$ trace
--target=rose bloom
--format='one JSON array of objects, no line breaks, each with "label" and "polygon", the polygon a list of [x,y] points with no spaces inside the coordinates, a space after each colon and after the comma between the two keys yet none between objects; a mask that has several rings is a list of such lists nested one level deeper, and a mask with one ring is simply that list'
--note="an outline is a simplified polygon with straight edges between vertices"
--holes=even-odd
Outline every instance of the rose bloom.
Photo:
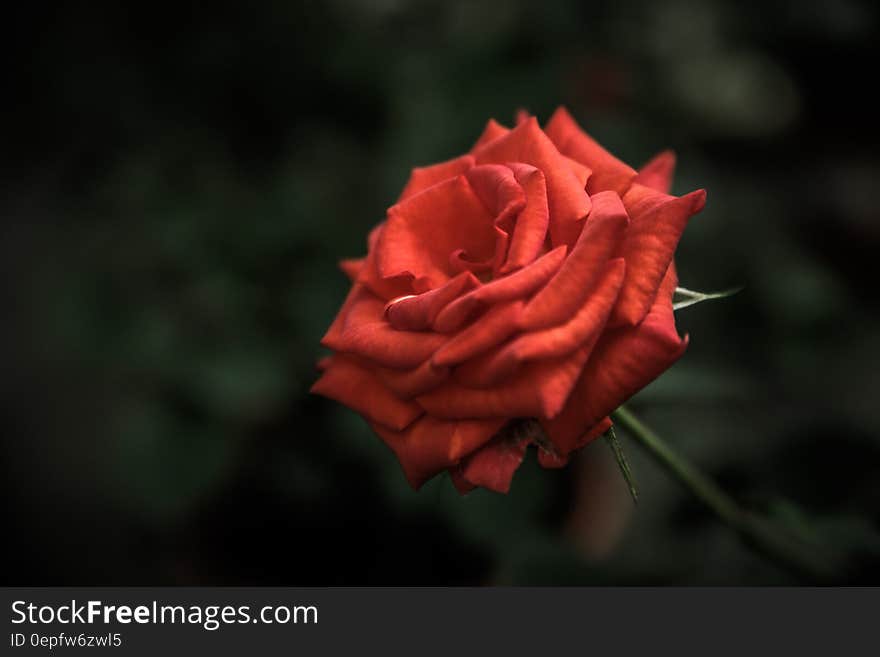
[{"label": "rose bloom", "polygon": [[311,390],[342,403],[360,413],[396,455],[410,484],[415,488],[447,469],[460,493],[479,486],[506,493],[529,444],[535,444],[541,465],[555,468],[612,425],[608,414],[671,366],[685,351],[688,338],[677,335],[671,302],[677,279],[672,256],[689,218],[705,206],[703,189],[678,198],[668,194],[675,161],[672,152],[661,153],[638,172],[612,155],[579,128],[565,108],[558,109],[542,130],[535,118],[523,115],[512,130],[491,120],[469,153],[448,161],[414,169],[398,201],[369,235],[367,257],[340,263],[352,282],[352,289],[321,343],[335,353],[318,363],[322,374]]}]

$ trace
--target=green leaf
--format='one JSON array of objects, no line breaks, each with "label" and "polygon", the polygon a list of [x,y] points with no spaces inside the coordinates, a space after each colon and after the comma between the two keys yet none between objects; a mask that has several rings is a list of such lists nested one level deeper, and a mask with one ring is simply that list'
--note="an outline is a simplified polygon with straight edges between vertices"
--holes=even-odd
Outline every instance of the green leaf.
[{"label": "green leaf", "polygon": [[731,296],[742,290],[744,286],[738,286],[721,291],[705,293],[691,290],[681,287],[676,287],[673,299],[673,309],[678,310],[704,301],[723,298]]}]

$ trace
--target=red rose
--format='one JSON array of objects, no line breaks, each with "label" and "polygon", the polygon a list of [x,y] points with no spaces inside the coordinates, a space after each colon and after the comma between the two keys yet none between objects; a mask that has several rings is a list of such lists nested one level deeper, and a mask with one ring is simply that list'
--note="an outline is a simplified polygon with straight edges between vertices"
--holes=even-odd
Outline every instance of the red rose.
[{"label": "red rose", "polygon": [[[538,459],[549,468],[565,464],[570,454],[608,429],[610,413],[680,358],[688,342],[676,332],[671,301],[677,281],[672,257],[687,221],[705,205],[703,189],[679,198],[668,194],[675,156],[665,152],[637,172],[607,152],[580,129],[565,109],[557,110],[543,131],[533,117],[524,117],[512,131],[491,120],[471,151],[453,160],[414,170],[399,199],[369,236],[367,257],[340,263],[354,286],[321,343],[335,352],[320,362],[321,376],[311,390],[336,400],[361,413],[397,456],[412,487],[447,469],[461,492],[478,485],[505,493],[530,441],[538,443]],[[509,422],[535,418],[544,432],[501,431]]]}]

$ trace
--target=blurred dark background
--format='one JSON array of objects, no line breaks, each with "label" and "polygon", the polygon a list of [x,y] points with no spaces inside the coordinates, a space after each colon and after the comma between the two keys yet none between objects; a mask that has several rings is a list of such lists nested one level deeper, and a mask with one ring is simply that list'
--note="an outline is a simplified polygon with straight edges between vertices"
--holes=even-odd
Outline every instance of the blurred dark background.
[{"label": "blurred dark background", "polygon": [[335,0],[217,5],[94,2],[8,8],[3,27],[2,215],[2,385],[4,582],[10,584],[788,584],[799,580],[750,552],[623,436],[642,495],[634,510],[607,446],[598,440],[566,471],[543,471],[529,458],[507,497],[481,491],[460,499],[444,475],[413,494],[392,456],[355,413],[309,394],[319,342],[348,289],[335,261],[364,254],[366,235],[401,189],[410,167],[453,157],[468,148],[490,116],[508,123],[520,106],[544,118],[563,103],[595,137],[634,166],[670,146],[680,155],[675,192],[707,187],[709,204],[686,232],[677,257],[682,285],[705,291],[745,285],[736,297],[679,311],[679,328],[693,339],[686,357],[630,406],[746,504],[768,513],[800,535],[851,554],[848,582],[880,583],[880,414],[876,382],[880,345],[877,103],[874,99],[878,9],[874,2],[550,1]]}]

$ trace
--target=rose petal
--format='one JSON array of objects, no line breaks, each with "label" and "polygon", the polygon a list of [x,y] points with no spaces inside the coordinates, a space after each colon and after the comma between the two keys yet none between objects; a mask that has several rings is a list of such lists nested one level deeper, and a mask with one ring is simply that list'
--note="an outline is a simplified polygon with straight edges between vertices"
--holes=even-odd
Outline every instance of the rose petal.
[{"label": "rose petal", "polygon": [[383,441],[394,451],[411,486],[415,489],[420,488],[426,481],[440,472],[456,464],[464,457],[490,440],[505,423],[506,419],[474,420],[455,420],[449,421],[423,416],[401,432],[391,430],[380,424],[372,424],[373,428]]},{"label": "rose petal", "polygon": [[462,272],[442,286],[418,295],[409,295],[393,299],[386,305],[384,313],[386,319],[393,328],[400,330],[423,330],[429,328],[436,316],[444,307],[467,291],[478,287],[481,283],[469,272]]},{"label": "rose petal", "polygon": [[561,265],[565,257],[566,247],[561,246],[539,258],[529,265],[509,275],[496,279],[465,294],[446,306],[437,316],[433,324],[434,329],[442,333],[452,332],[456,330],[479,310],[486,305],[524,298],[546,283]]},{"label": "rose petal", "polygon": [[[455,381],[468,387],[483,388],[494,386],[513,375],[524,362],[563,357],[579,348],[588,354],[600,336],[613,307],[624,276],[625,264],[621,258],[609,263],[604,276],[587,297],[583,305],[568,322],[548,329],[525,333],[491,351],[460,366],[455,372]],[[473,325],[482,325],[482,319]]]},{"label": "rose petal", "polygon": [[479,165],[469,171],[467,177],[474,191],[486,207],[495,217],[496,242],[494,257],[489,261],[477,264],[485,270],[493,269],[497,272],[507,256],[508,245],[510,240],[509,236],[521,212],[526,206],[526,197],[525,192],[509,167],[500,165]]},{"label": "rose petal", "polygon": [[536,294],[526,307],[521,320],[521,328],[531,330],[548,327],[567,321],[582,304],[604,269],[608,258],[618,245],[629,221],[621,200],[614,192],[604,192],[593,196],[593,207],[582,232],[570,255],[547,285]]},{"label": "rose petal", "polygon": [[353,289],[336,319],[322,340],[321,344],[335,351],[353,354],[366,358],[379,365],[392,368],[407,369],[419,366],[447,341],[449,337],[431,332],[399,331],[391,327],[383,318],[385,303],[358,283]]},{"label": "rose petal", "polygon": [[562,456],[548,451],[539,447],[538,450],[538,462],[543,468],[550,469],[558,469],[564,467],[569,463],[570,459],[569,455]]},{"label": "rose petal", "polygon": [[458,470],[460,475],[463,480],[475,486],[480,486],[501,493],[508,493],[514,473],[522,463],[528,444],[528,440],[512,440],[506,437],[499,436],[488,443],[463,460]]},{"label": "rose petal", "polygon": [[365,264],[366,258],[362,258],[358,259],[344,259],[339,262],[339,266],[340,268],[352,282],[356,281],[360,272]]},{"label": "rose petal", "polygon": [[[475,276],[484,274],[490,272],[495,268],[496,260],[494,256],[481,261],[471,260],[465,249],[456,249],[450,254],[449,261],[449,265],[450,271],[456,275],[464,272],[468,272]],[[495,227],[496,239],[496,251],[506,252],[506,234]]]},{"label": "rose petal", "polygon": [[430,360],[426,361],[416,368],[409,370],[403,370],[380,367],[375,367],[374,372],[377,378],[396,395],[401,399],[408,400],[426,393],[442,384],[449,377],[450,371],[448,367],[435,367]]},{"label": "rose petal", "polygon": [[515,216],[525,205],[525,193],[515,177],[513,171],[510,167],[497,164],[476,165],[466,173],[466,177],[474,192],[493,215],[510,215]]},{"label": "rose petal", "polygon": [[371,421],[398,431],[403,430],[424,413],[416,403],[401,400],[382,384],[378,378],[367,369],[360,366],[354,359],[335,354],[318,380],[309,391],[335,400],[351,408]]},{"label": "rose petal", "polygon": [[327,346],[339,343],[342,338],[346,318],[354,303],[362,298],[365,287],[361,284],[355,283],[349,291],[340,309],[320,342],[323,346]]},{"label": "rose petal", "polygon": [[[560,415],[553,423],[548,425],[546,420],[542,420],[542,425],[557,452],[553,454],[544,450],[539,450],[539,462],[544,467],[549,468],[562,467],[568,462],[573,452],[584,447],[590,442],[604,434],[612,425],[610,418],[606,417],[585,432],[582,425],[570,427],[555,423],[562,421],[564,415]],[[555,436],[551,435],[550,431],[554,432]]]},{"label": "rose petal", "polygon": [[492,215],[484,207],[463,175],[437,184],[395,205],[388,210],[387,220],[377,245],[379,273],[384,277],[408,275],[414,277],[414,288],[418,291],[426,291],[440,286],[450,279],[449,255],[458,248],[464,249],[470,257],[478,261],[491,258],[495,248],[495,229]]},{"label": "rose petal", "polygon": [[611,326],[634,325],[641,321],[651,307],[661,281],[670,263],[679,240],[689,219],[703,208],[706,194],[704,190],[698,190],[682,197],[669,196],[646,187],[635,182],[622,199],[632,221],[615,253],[627,261],[627,272],[617,305],[610,321]]},{"label": "rose petal", "polygon": [[411,294],[414,292],[412,277],[407,275],[388,278],[383,277],[378,270],[378,245],[385,225],[384,221],[372,229],[368,237],[368,253],[364,263],[359,272],[356,280],[365,286],[373,293],[383,299],[389,299]]},{"label": "rose petal", "polygon": [[505,165],[492,164],[476,166],[468,172],[467,177],[475,192],[487,208],[496,215],[495,224],[499,234],[496,238],[495,269],[498,274],[505,274],[532,262],[543,248],[549,223],[549,211],[545,178],[538,168],[520,163],[509,163]]},{"label": "rose petal", "polygon": [[637,176],[633,181],[647,187],[666,194],[670,192],[675,169],[676,159],[675,153],[669,149],[660,153],[653,158],[640,169]]},{"label": "rose petal", "polygon": [[634,327],[625,327],[606,333],[595,347],[576,386],[562,412],[555,418],[541,422],[546,432],[562,454],[572,449],[586,428],[595,425],[672,365],[685,351],[688,341],[687,336],[680,338],[676,332],[671,300],[675,285],[674,270],[670,269],[664,280],[651,310],[640,324]]},{"label": "rose petal", "polygon": [[471,155],[467,154],[456,158],[429,166],[413,168],[410,177],[397,202],[402,201],[429,188],[434,185],[464,173],[474,165],[474,159]]},{"label": "rose petal", "polygon": [[[523,335],[510,342],[477,356],[458,366],[454,371],[455,382],[469,388],[489,388],[497,386],[506,380],[511,380],[524,363],[530,361],[538,362],[551,358],[559,360],[569,357],[583,365],[600,336],[616,293],[609,287],[607,295],[601,295],[591,304],[589,300],[570,324]],[[614,276],[623,274],[622,270]],[[612,286],[620,284],[615,281]]]},{"label": "rose petal", "polygon": [[[483,364],[487,377],[494,381],[513,373],[523,362],[534,360],[565,356],[581,346],[594,343],[603,329],[616,300],[625,274],[626,266],[623,259],[615,259],[608,264],[602,279],[588,295],[583,305],[568,322],[548,329],[525,333],[501,348],[491,360]],[[473,326],[482,325],[481,320]]]},{"label": "rose petal", "polygon": [[507,257],[499,273],[503,275],[530,264],[537,258],[542,249],[546,239],[550,219],[545,176],[538,168],[518,163],[508,165],[525,194],[525,206],[519,211],[507,252]]},{"label": "rose petal", "polygon": [[450,366],[458,364],[503,342],[517,330],[517,323],[524,304],[519,300],[497,305],[492,307],[477,321],[453,337],[432,356],[432,363],[437,367]]},{"label": "rose petal", "polygon": [[461,473],[460,467],[457,465],[447,469],[452,482],[457,491],[460,495],[464,495],[474,490],[476,486],[465,479]]},{"label": "rose petal", "polygon": [[613,190],[622,196],[637,173],[633,169],[612,155],[582,130],[565,108],[560,107],[554,113],[545,128],[545,132],[562,154],[581,163],[593,172],[586,185],[587,192],[591,195],[602,191]]},{"label": "rose petal", "polygon": [[540,169],[546,179],[548,202],[550,210],[550,233],[553,246],[573,245],[582,227],[582,220],[589,214],[590,200],[581,183],[566,160],[543,132],[535,119],[531,117],[505,135],[474,150],[477,164],[503,164],[509,162],[518,162],[528,164]]},{"label": "rose petal", "polygon": [[493,119],[490,119],[487,123],[482,133],[474,145],[471,150],[472,154],[480,148],[504,136],[510,132],[510,129],[502,125]]},{"label": "rose petal", "polygon": [[582,187],[586,188],[587,183],[592,174],[592,170],[576,160],[562,155],[577,178],[579,183]]},{"label": "rose petal", "polygon": [[451,419],[463,417],[485,418],[496,417],[553,417],[562,409],[578,377],[589,354],[589,349],[582,348],[561,358],[555,358],[527,363],[508,379],[488,388],[477,388],[466,386],[452,379],[426,394],[415,399],[431,416]]}]

